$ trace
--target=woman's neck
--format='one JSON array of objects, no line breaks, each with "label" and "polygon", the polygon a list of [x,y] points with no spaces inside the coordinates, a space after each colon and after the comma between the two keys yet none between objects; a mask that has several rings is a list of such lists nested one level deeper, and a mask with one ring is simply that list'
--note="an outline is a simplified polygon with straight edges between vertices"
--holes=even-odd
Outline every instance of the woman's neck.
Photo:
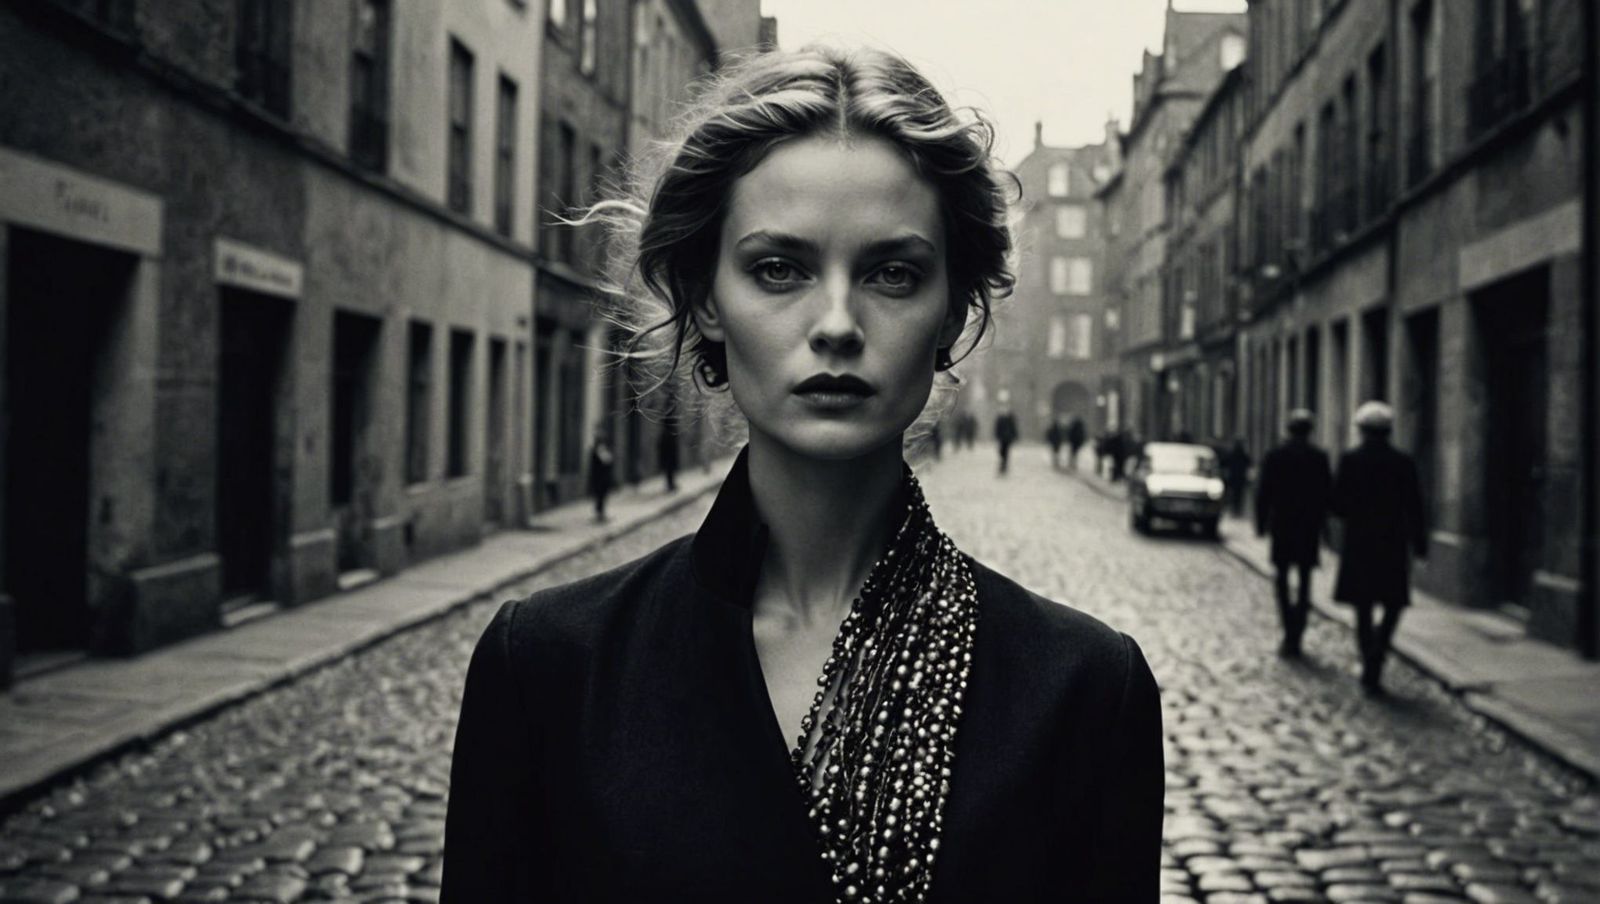
[{"label": "woman's neck", "polygon": [[794,619],[799,625],[839,622],[890,538],[903,472],[900,442],[891,443],[858,459],[828,461],[797,455],[769,438],[752,434],[748,461],[751,490],[756,509],[768,527],[769,541],[760,572],[758,596],[764,605],[780,607],[771,613]]}]

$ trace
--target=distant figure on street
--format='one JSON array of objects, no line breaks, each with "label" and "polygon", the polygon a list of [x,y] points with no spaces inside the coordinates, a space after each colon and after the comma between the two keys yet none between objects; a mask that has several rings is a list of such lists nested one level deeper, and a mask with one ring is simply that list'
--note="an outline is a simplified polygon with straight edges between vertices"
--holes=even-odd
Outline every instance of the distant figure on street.
[{"label": "distant figure on street", "polygon": [[1012,445],[1018,438],[1018,428],[1015,416],[1008,407],[1002,407],[1000,414],[996,418],[994,428],[994,434],[999,450],[999,474],[1007,474],[1010,449]]},{"label": "distant figure on street", "polygon": [[1052,468],[1059,468],[1059,455],[1060,449],[1065,439],[1065,431],[1059,419],[1053,419],[1046,431],[1046,440],[1050,448],[1050,457]]},{"label": "distant figure on street", "polygon": [[1119,482],[1124,478],[1126,463],[1129,457],[1136,453],[1136,445],[1132,433],[1126,429],[1113,434],[1110,439],[1111,445],[1111,479],[1113,483]]},{"label": "distant figure on street", "polygon": [[929,435],[929,441],[931,445],[932,455],[935,460],[941,459],[942,455],[942,442],[941,427],[940,423],[936,422],[932,425]]},{"label": "distant figure on street", "polygon": [[[1389,405],[1371,400],[1358,408],[1354,420],[1362,435],[1361,443],[1341,456],[1332,493],[1332,511],[1343,520],[1343,547],[1334,598],[1356,607],[1358,646],[1362,661],[1362,685],[1369,694],[1381,694],[1381,672],[1403,610],[1410,603],[1410,556],[1425,560],[1428,549],[1428,531],[1417,469],[1411,457],[1393,447],[1389,442],[1393,415]],[[1382,622],[1374,625],[1374,605],[1382,605]]]},{"label": "distant figure on street", "polygon": [[1222,455],[1220,463],[1222,467],[1225,490],[1230,511],[1235,516],[1242,516],[1244,511],[1244,502],[1252,460],[1242,438],[1236,438],[1232,447]]},{"label": "distant figure on street", "polygon": [[676,475],[680,465],[678,439],[674,423],[669,419],[662,427],[658,440],[658,462],[665,480],[665,491],[671,493],[677,491]]},{"label": "distant figure on street", "polygon": [[614,485],[615,476],[613,471],[614,455],[605,428],[601,426],[596,428],[588,459],[588,488],[594,504],[596,521],[603,522],[607,520],[605,508],[607,498]]},{"label": "distant figure on street", "polygon": [[[1283,633],[1279,653],[1287,657],[1298,657],[1310,609],[1312,571],[1319,565],[1320,540],[1327,516],[1332,477],[1328,454],[1309,441],[1315,419],[1307,409],[1296,409],[1288,415],[1288,441],[1269,452],[1263,461],[1256,499],[1256,529],[1258,536],[1271,535],[1271,557],[1276,570],[1276,593]],[[1298,572],[1297,594],[1291,603],[1289,584],[1291,570]]]},{"label": "distant figure on street", "polygon": [[1100,477],[1105,476],[1105,470],[1104,466],[1108,455],[1108,432],[1102,432],[1094,437],[1092,445],[1095,458],[1095,476]]},{"label": "distant figure on street", "polygon": [[966,417],[966,442],[969,450],[975,448],[976,443],[979,431],[979,422],[976,414],[969,412]]},{"label": "distant figure on street", "polygon": [[1078,455],[1087,439],[1087,430],[1081,418],[1074,416],[1066,427],[1066,440],[1069,448],[1068,469],[1075,472]]}]

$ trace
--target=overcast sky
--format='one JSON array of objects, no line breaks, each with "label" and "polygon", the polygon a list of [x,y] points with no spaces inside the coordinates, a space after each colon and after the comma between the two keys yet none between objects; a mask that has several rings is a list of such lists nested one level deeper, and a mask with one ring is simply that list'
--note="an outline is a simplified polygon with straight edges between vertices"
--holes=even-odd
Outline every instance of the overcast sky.
[{"label": "overcast sky", "polygon": [[[791,50],[817,39],[872,44],[896,50],[916,64],[955,102],[981,107],[997,121],[1002,158],[1013,165],[1032,149],[1034,120],[1043,120],[1046,144],[1071,145],[1100,141],[1108,114],[1116,116],[1126,128],[1131,105],[1131,77],[1139,67],[1143,49],[1159,50],[1166,0],[761,0],[763,14],[777,16],[780,45]],[[1245,9],[1245,0],[1177,0],[1179,10],[1237,12]]]}]

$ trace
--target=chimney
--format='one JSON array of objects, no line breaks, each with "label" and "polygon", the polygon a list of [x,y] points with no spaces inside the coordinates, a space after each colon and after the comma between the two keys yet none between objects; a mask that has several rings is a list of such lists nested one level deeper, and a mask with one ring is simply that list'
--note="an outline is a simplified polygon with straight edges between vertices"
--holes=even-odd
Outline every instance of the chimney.
[{"label": "chimney", "polygon": [[1035,148],[1039,148],[1043,146],[1042,131],[1042,120],[1036,120],[1035,125]]}]

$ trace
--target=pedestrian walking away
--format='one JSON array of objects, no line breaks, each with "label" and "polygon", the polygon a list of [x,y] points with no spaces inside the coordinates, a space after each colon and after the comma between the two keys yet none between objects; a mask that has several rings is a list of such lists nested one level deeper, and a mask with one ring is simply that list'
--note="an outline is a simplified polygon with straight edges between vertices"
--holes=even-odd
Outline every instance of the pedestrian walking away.
[{"label": "pedestrian walking away", "polygon": [[615,479],[614,468],[614,454],[604,427],[597,427],[588,458],[588,489],[593,502],[596,521],[604,521],[608,518],[605,509],[608,496],[614,486]]},{"label": "pedestrian walking away", "polygon": [[671,493],[677,490],[676,476],[680,466],[679,445],[675,421],[670,419],[662,425],[657,447],[658,464],[663,474],[666,492]]},{"label": "pedestrian walking away", "polygon": [[[1381,693],[1381,673],[1404,608],[1410,603],[1410,557],[1425,559],[1428,551],[1428,531],[1417,469],[1411,457],[1390,445],[1393,411],[1381,401],[1369,401],[1358,408],[1354,419],[1363,439],[1340,458],[1331,499],[1333,513],[1343,521],[1343,545],[1334,599],[1355,606],[1362,686],[1371,694]],[[1374,623],[1375,608],[1382,608],[1382,620]]]},{"label": "pedestrian walking away", "polygon": [[1087,435],[1087,430],[1082,419],[1075,416],[1071,420],[1066,429],[1066,440],[1069,448],[1068,469],[1075,472],[1078,455],[1086,441]]},{"label": "pedestrian walking away", "polygon": [[1052,468],[1059,468],[1059,453],[1065,437],[1065,431],[1059,419],[1053,419],[1045,434],[1050,451],[1050,459]]},{"label": "pedestrian walking away", "polygon": [[1226,495],[1230,512],[1237,517],[1244,514],[1246,496],[1249,482],[1252,459],[1248,452],[1243,438],[1236,438],[1232,446],[1221,458]]},{"label": "pedestrian walking away", "polygon": [[[1015,416],[1008,407],[1003,407],[1001,411],[997,416],[994,427],[994,436],[998,447],[999,459],[998,473],[1002,475],[1007,474],[1011,447],[1018,438],[1018,428]],[[1007,394],[1002,392],[1002,401]]]},{"label": "pedestrian walking away", "polygon": [[[1328,454],[1310,442],[1315,417],[1308,409],[1296,409],[1287,416],[1289,439],[1264,457],[1256,498],[1255,524],[1258,535],[1271,537],[1271,557],[1275,570],[1276,599],[1282,628],[1281,655],[1299,657],[1311,604],[1312,572],[1320,564],[1320,545],[1326,523],[1332,480]],[[1295,594],[1290,596],[1290,572],[1298,579]]]},{"label": "pedestrian walking away", "polygon": [[1011,285],[1009,190],[980,119],[957,113],[907,61],[883,51],[826,46],[771,51],[727,65],[679,121],[680,138],[634,163],[638,196],[579,215],[635,240],[620,267],[656,274],[619,294],[620,354],[669,392],[696,393],[749,436],[697,531],[619,568],[503,604],[477,643],[465,678],[448,789],[440,902],[464,902],[700,900],[754,902],[1021,901],[1054,898],[1063,887],[1084,902],[1153,902],[1160,896],[1164,768],[1160,692],[1140,647],[1128,636],[1079,611],[1036,595],[961,552],[939,528],[906,456],[922,436],[931,389],[983,336],[1001,288]]}]

